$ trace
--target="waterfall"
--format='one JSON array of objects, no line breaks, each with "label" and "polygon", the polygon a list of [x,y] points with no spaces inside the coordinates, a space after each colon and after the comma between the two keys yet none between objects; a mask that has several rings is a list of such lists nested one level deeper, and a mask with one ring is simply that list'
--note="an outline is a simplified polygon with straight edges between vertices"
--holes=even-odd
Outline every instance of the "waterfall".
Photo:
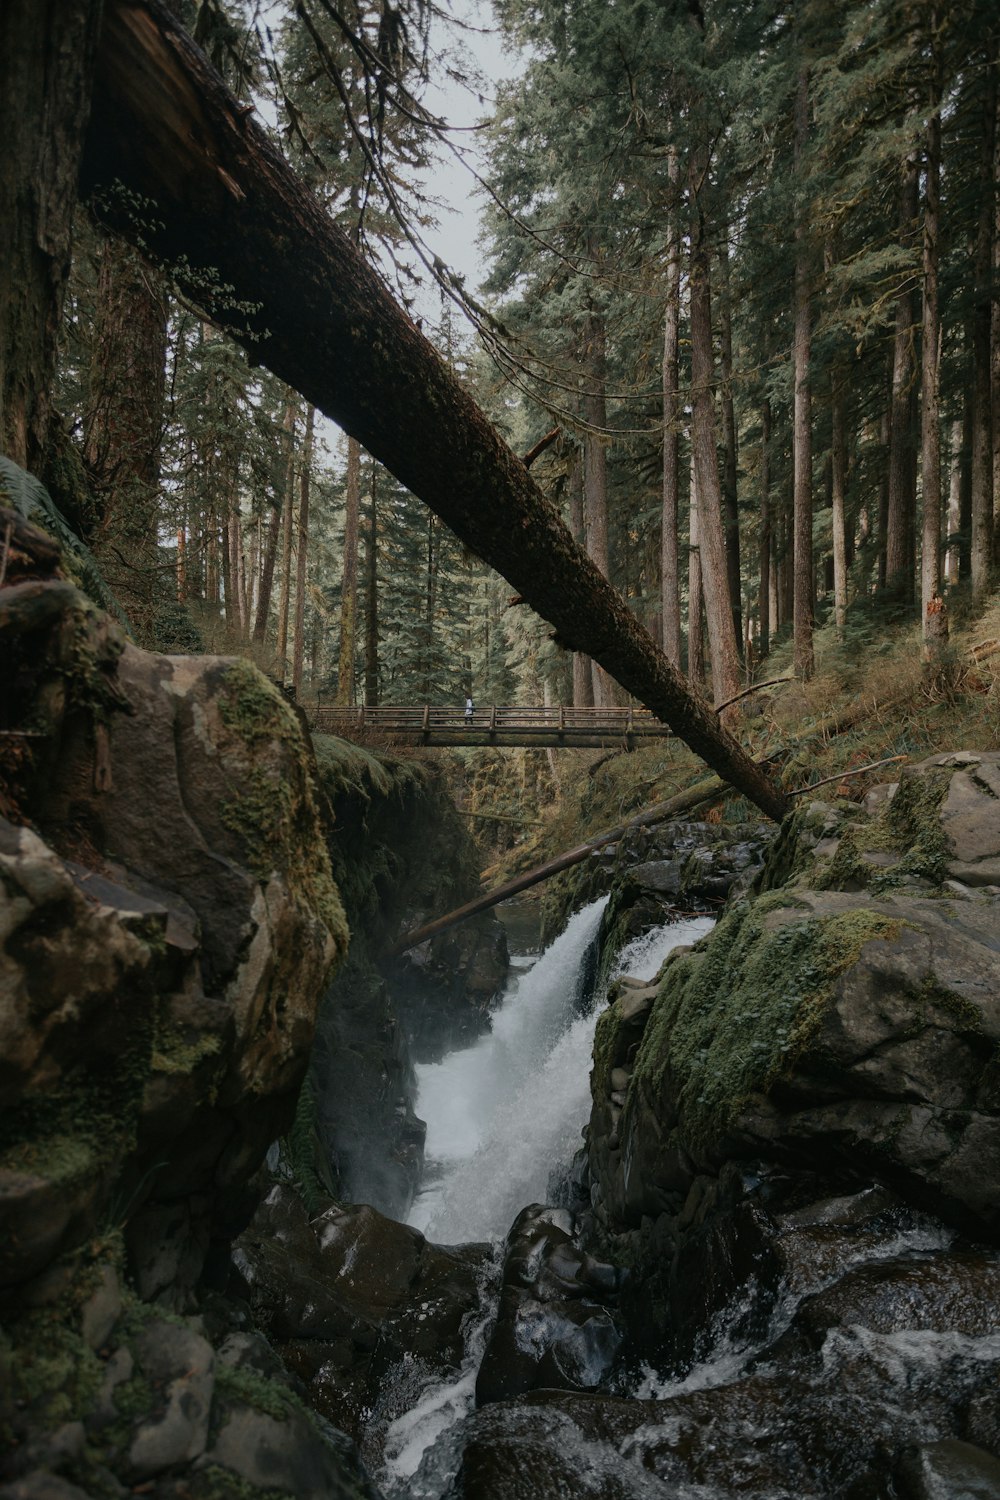
[{"label": "waterfall", "polygon": [[[436,1064],[418,1066],[417,1112],[427,1125],[428,1184],[415,1201],[409,1222],[440,1244],[501,1238],[524,1205],[547,1200],[550,1175],[568,1164],[580,1143],[580,1133],[589,1115],[589,1070],[599,1003],[586,992],[593,950],[607,897],[601,897],[573,915],[564,931],[529,969],[514,976],[485,1036]],[[694,941],[712,926],[711,918],[695,918],[661,927],[625,947],[612,973],[652,977],[671,948]]]},{"label": "waterfall", "polygon": [[492,1021],[491,1030],[468,1048],[450,1054],[437,1064],[418,1066],[416,1111],[427,1124],[426,1154],[431,1185],[417,1196],[409,1221],[438,1244],[501,1238],[522,1206],[545,1198],[550,1168],[573,1154],[586,1113],[575,1107],[587,1097],[592,1020],[580,1014],[582,981],[608,897],[601,897],[572,916],[565,930],[528,970],[515,974]]},{"label": "waterfall", "polygon": [[[602,897],[573,915],[564,931],[530,967],[514,974],[488,1032],[472,1046],[448,1055],[441,1063],[418,1066],[417,1112],[427,1123],[428,1186],[418,1195],[409,1222],[440,1244],[502,1239],[523,1206],[547,1199],[550,1176],[569,1165],[589,1115],[589,1077],[594,1033],[603,995],[591,993],[596,940],[607,897]],[[413,1407],[388,1427],[385,1464],[381,1478],[387,1492],[421,1500],[441,1493],[458,1457],[448,1449],[448,1434],[473,1404],[476,1373],[496,1291],[495,1284],[483,1289],[482,1305],[472,1318],[466,1366],[457,1380],[430,1384]],[[705,935],[714,921],[701,916],[669,923],[625,945],[610,974],[652,980],[669,951]],[[435,1456],[413,1477],[423,1456],[434,1444]]]}]

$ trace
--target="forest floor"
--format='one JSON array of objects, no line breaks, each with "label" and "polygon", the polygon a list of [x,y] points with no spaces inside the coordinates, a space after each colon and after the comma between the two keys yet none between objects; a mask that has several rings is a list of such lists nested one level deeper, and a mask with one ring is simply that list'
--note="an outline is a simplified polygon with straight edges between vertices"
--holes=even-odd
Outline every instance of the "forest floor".
[{"label": "forest floor", "polygon": [[[815,635],[817,672],[808,683],[789,680],[748,697],[732,729],[757,760],[770,759],[786,791],[826,782],[819,796],[861,801],[871,785],[894,778],[895,765],[847,776],[872,763],[900,756],[899,766],[951,748],[1000,749],[1000,595],[974,616],[955,607],[945,668],[931,682],[922,664],[918,625],[892,626],[875,616],[855,616],[842,643],[829,625]],[[538,759],[535,775],[496,775],[494,810],[524,817],[521,837],[500,855],[486,849],[485,884],[492,886],[590,838],[705,778],[705,765],[677,739],[623,752],[560,752],[557,764],[560,785],[539,809],[538,778],[547,775],[542,752],[506,752]],[[694,815],[712,821],[757,821],[762,815],[743,798],[730,793]],[[792,674],[791,641],[779,644],[755,674],[762,682]],[[474,777],[479,814],[490,811],[489,769],[481,765]],[[524,787],[524,806],[518,806],[518,782]]]}]

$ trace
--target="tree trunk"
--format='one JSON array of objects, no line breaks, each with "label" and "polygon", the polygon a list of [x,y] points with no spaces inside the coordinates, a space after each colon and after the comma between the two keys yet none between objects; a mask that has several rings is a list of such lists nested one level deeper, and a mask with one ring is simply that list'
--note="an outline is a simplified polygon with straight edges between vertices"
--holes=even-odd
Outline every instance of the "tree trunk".
[{"label": "tree trunk", "polygon": [[243,634],[243,573],[244,567],[242,533],[238,480],[235,474],[227,493],[227,522],[230,570],[227,586],[227,621],[237,633]]},{"label": "tree trunk", "polygon": [[45,480],[51,414],[50,391],[70,256],[72,219],[77,197],[79,165],[90,108],[94,61],[101,20],[101,0],[5,0],[0,7],[0,52],[6,83],[0,95],[0,137],[3,141],[3,169],[0,173],[0,441],[0,451]]},{"label": "tree trunk", "polygon": [[358,547],[360,508],[360,447],[356,439],[348,437],[345,494],[345,520],[343,557],[337,703],[346,706],[353,703],[356,648],[358,581]]},{"label": "tree trunk", "polygon": [[108,236],[102,246],[98,279],[88,414],[83,451],[100,508],[89,539],[111,589],[120,601],[140,644],[152,645],[158,569],[159,460],[164,417],[167,306],[162,277],[141,260],[136,251],[116,236]]},{"label": "tree trunk", "polygon": [[844,370],[838,361],[832,372],[831,409],[831,490],[834,614],[836,634],[839,640],[843,640],[846,626],[847,596],[847,557],[846,514],[847,456]]},{"label": "tree trunk", "polygon": [[690,478],[688,578],[688,678],[697,691],[703,686],[705,678],[703,639],[703,591],[700,548],[699,505],[698,483],[692,444]]},{"label": "tree trunk", "polygon": [[995,210],[994,158],[996,145],[997,89],[995,48],[991,46],[987,55],[981,132],[978,193],[979,213],[973,259],[973,294],[972,331],[973,374],[972,381],[973,413],[971,463],[971,571],[973,598],[981,602],[990,587],[993,561],[993,453],[991,355],[993,239]]},{"label": "tree trunk", "polygon": [[668,156],[668,178],[674,190],[674,199],[667,208],[667,231],[666,300],[662,368],[663,424],[661,549],[661,636],[664,653],[673,666],[679,669],[681,661],[681,629],[679,563],[679,343],[680,321],[680,260],[679,207],[675,197],[680,173],[676,148],[670,148]]},{"label": "tree trunk", "polygon": [[926,142],[925,184],[923,226],[923,282],[921,360],[921,479],[923,510],[921,565],[921,606],[925,662],[942,646],[940,598],[941,586],[941,477],[939,377],[941,337],[938,284],[940,192],[941,130],[939,111],[941,96],[939,25],[940,13],[933,7],[928,17],[933,63]]},{"label": "tree trunk", "polygon": [[290,400],[286,406],[283,422],[283,444],[286,454],[285,471],[281,502],[272,509],[267,530],[267,537],[262,564],[260,584],[253,634],[254,642],[263,643],[266,637],[278,543],[282,527],[282,516],[285,508],[291,506],[294,486],[294,451],[295,403]]},{"label": "tree trunk", "polygon": [[290,471],[292,482],[287,490],[282,515],[281,573],[277,628],[275,673],[279,681],[284,683],[288,664],[287,656],[292,557],[294,501],[294,457],[290,462]]},{"label": "tree trunk", "polygon": [[[811,327],[810,253],[803,205],[796,212],[795,239],[793,379],[793,650],[796,675],[808,680],[814,669],[813,638],[813,583],[812,534],[813,527],[811,397],[810,385]],[[801,181],[804,171],[802,163],[807,148],[810,110],[808,70],[803,69],[798,78],[794,115],[796,177]]]},{"label": "tree trunk", "polygon": [[[607,503],[607,449],[602,435],[607,423],[605,388],[606,372],[604,320],[602,314],[591,312],[585,325],[583,358],[585,390],[582,405],[587,428],[583,441],[584,515],[587,552],[605,578],[609,577],[608,512]],[[607,675],[598,663],[591,661],[593,703],[601,706],[615,701]]]},{"label": "tree trunk", "polygon": [[738,646],[729,591],[716,440],[709,261],[704,214],[697,195],[705,161],[696,153],[690,164],[689,189],[691,203],[690,276],[689,280],[692,396],[692,442],[697,480],[699,548],[715,702],[720,703],[736,696],[741,685]]},{"label": "tree trunk", "polygon": [[[994,566],[1000,569],[1000,475],[1000,296],[994,295],[992,300],[991,339],[992,443],[993,447],[992,466],[994,510],[993,525],[994,553]],[[992,240],[993,258],[993,285],[1000,288],[1000,192],[996,192],[996,184],[1000,177],[1000,92],[996,85],[997,45],[995,39],[992,51],[993,64],[992,75],[997,107],[994,128],[995,147],[994,154],[993,193],[994,211]]]},{"label": "tree trunk", "polygon": [[110,0],[85,164],[85,186],[115,180],[156,200],[158,213],[142,227],[152,252],[202,271],[212,267],[225,294],[200,274],[197,295],[269,367],[353,435],[549,621],[565,648],[587,652],[725,778],[771,817],[783,817],[788,801],[703,703],[698,702],[598,568],[574,543],[556,512],[453,374],[245,110],[241,109],[190,40],[155,0]]},{"label": "tree trunk", "polygon": [[[568,478],[570,527],[574,540],[582,547],[585,543],[585,522],[584,517],[582,451],[576,448],[570,468]],[[578,707],[588,707],[594,705],[593,682],[590,659],[584,653],[572,652],[573,685],[573,704]]]},{"label": "tree trunk", "polygon": [[[907,279],[897,297],[890,408],[885,583],[886,589],[903,601],[911,601],[913,586],[908,541],[915,509],[915,468],[913,446],[913,402],[916,383],[914,345],[915,314],[912,281]],[[909,156],[904,164],[900,193],[900,238],[905,245],[912,236],[918,209],[918,168],[915,156]]]},{"label": "tree trunk", "polygon": [[770,485],[770,456],[771,414],[770,401],[765,398],[761,411],[761,439],[759,475],[760,522],[759,539],[759,585],[758,604],[759,624],[758,655],[761,660],[769,654],[770,642],[772,578],[771,571],[772,533]]},{"label": "tree trunk", "polygon": [[719,261],[721,289],[719,321],[720,365],[721,384],[720,393],[723,439],[723,505],[728,585],[736,640],[740,643],[743,633],[742,616],[741,546],[740,539],[737,483],[738,463],[737,434],[732,384],[733,378],[732,333],[729,275],[728,225],[721,226]]},{"label": "tree trunk", "polygon": [[951,423],[949,458],[949,502],[947,528],[948,536],[948,545],[946,557],[946,579],[951,588],[958,584],[960,576],[960,549],[956,541],[961,525],[960,502],[962,466],[962,435],[963,425],[960,419],[956,419]]},{"label": "tree trunk", "polygon": [[376,472],[376,465],[372,461],[371,468],[369,511],[366,540],[366,617],[365,683],[364,698],[365,706],[376,706],[379,700],[378,619],[378,597]]},{"label": "tree trunk", "polygon": [[307,575],[309,524],[309,508],[315,410],[311,404],[307,409],[300,481],[300,498],[298,522],[298,534],[292,668],[292,679],[294,692],[297,698],[301,690],[304,654],[305,599]]},{"label": "tree trunk", "polygon": [[[430,701],[432,686],[433,652],[436,630],[438,577],[440,542],[438,534],[440,522],[436,514],[430,513],[427,517],[426,540],[425,595],[424,601],[425,621],[425,659],[423,664],[425,673],[422,698],[425,703]],[[466,690],[471,693],[471,683]]]}]

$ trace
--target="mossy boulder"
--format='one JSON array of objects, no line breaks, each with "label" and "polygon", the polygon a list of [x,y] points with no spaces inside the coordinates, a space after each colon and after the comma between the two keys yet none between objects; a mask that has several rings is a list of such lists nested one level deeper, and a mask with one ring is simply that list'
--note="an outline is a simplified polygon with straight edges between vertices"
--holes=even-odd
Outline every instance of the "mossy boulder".
[{"label": "mossy boulder", "polygon": [[894,894],[861,903],[849,893],[799,891],[738,905],[700,945],[669,960],[635,1063],[621,1126],[626,1212],[632,1222],[665,1206],[665,1193],[681,1191],[696,1170],[717,1169],[729,1156],[765,1156],[874,1177],[980,1231],[1000,1235],[1000,1217],[993,1185],[1000,1173],[1000,962],[995,943],[995,908]]},{"label": "mossy boulder", "polygon": [[183,1300],[200,1273],[211,1241],[230,1237],[253,1209],[246,1187],[270,1143],[290,1122],[312,1044],[319,997],[348,936],[318,814],[307,741],[293,712],[260,674],[241,660],[158,657],[126,645],[108,682],[123,710],[98,721],[77,675],[96,669],[63,656],[65,686],[49,716],[45,784],[34,789],[31,810],[47,842],[25,829],[9,829],[2,844],[2,965],[14,1004],[6,1013],[0,1096],[10,1223],[31,1218],[34,1234],[13,1236],[19,1252],[2,1276],[11,1287],[43,1271],[48,1260],[83,1239],[102,1218],[125,1226],[134,1270],[143,1293]]},{"label": "mossy boulder", "polygon": [[[731,1305],[753,1303],[767,1321],[767,1300],[782,1277],[803,1280],[781,1247],[791,1242],[775,1222],[776,1204],[887,1191],[903,1216],[930,1213],[979,1239],[1000,1240],[1000,894],[986,879],[1000,845],[993,755],[936,756],[903,776],[895,792],[870,799],[871,816],[813,802],[787,820],[752,893],[733,901],[706,939],[669,957],[654,989],[620,984],[597,1028],[588,1147],[596,1242],[605,1253],[633,1267],[634,1333],[689,1359],[707,1325]],[[833,1265],[821,1231],[801,1237],[811,1276]]]}]

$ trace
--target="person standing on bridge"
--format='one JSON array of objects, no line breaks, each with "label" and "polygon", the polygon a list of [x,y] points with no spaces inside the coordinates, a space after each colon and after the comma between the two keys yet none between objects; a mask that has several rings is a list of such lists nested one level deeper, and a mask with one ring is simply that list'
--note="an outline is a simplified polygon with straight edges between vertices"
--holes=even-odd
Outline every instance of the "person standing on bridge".
[{"label": "person standing on bridge", "polygon": [[467,723],[472,724],[474,712],[474,704],[471,696],[467,696],[465,702],[465,712],[464,716]]}]

